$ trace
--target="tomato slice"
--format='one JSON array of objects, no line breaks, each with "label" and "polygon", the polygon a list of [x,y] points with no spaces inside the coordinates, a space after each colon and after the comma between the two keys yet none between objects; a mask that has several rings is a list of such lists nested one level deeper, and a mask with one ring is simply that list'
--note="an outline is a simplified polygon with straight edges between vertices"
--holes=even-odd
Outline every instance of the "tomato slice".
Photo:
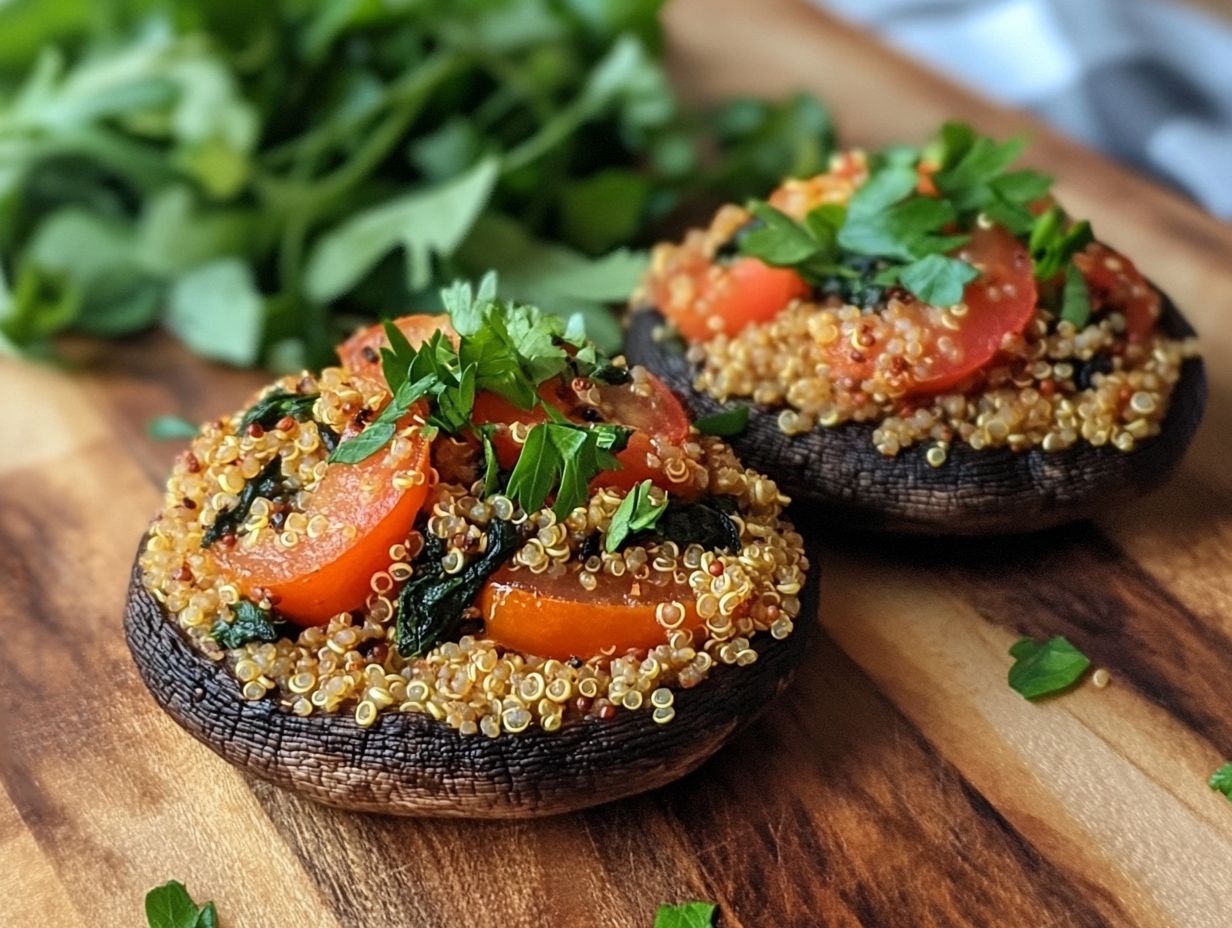
[{"label": "tomato slice", "polygon": [[605,652],[618,654],[637,649],[649,649],[667,641],[667,629],[657,621],[656,610],[660,602],[674,600],[684,608],[681,628],[691,630],[703,624],[694,604],[694,596],[685,584],[634,590],[634,580],[600,573],[595,591],[586,591],[571,573],[557,580],[503,567],[483,588],[478,604],[485,623],[485,635],[509,650],[562,660],[573,657],[588,658]]},{"label": "tomato slice", "polygon": [[1162,300],[1160,294],[1129,259],[1115,250],[1097,242],[1089,245],[1085,251],[1075,256],[1074,261],[1085,277],[1097,310],[1118,309],[1125,315],[1128,335],[1133,339],[1142,339],[1155,329],[1162,310]]},{"label": "tomato slice", "polygon": [[890,340],[901,335],[903,327],[918,332],[923,350],[919,361],[912,364],[901,358],[898,371],[881,372],[898,383],[905,394],[935,394],[957,386],[988,364],[1001,350],[1005,337],[1023,332],[1036,313],[1037,289],[1030,256],[1025,246],[1003,228],[977,229],[968,244],[956,252],[956,256],[980,269],[981,276],[966,286],[963,301],[968,308],[955,330],[945,325],[945,309],[918,301],[906,301],[889,310],[864,316],[854,337],[838,339],[829,350],[833,374],[858,380],[871,378],[880,368],[877,362]]},{"label": "tomato slice", "polygon": [[[336,349],[344,368],[372,379],[383,379],[380,355],[380,349],[389,345],[383,325],[378,323],[358,330]],[[456,344],[458,336],[454,331],[447,315],[414,314],[391,320],[399,330],[406,336],[413,348],[428,340],[437,330],[442,331]]]},{"label": "tomato slice", "polygon": [[[755,258],[741,256],[727,265],[715,265],[703,260],[650,282],[650,298],[686,339],[693,341],[705,341],[720,333],[733,335],[749,325],[771,320],[794,300],[806,296],[811,288],[794,270],[772,267]],[[674,293],[672,282],[680,279],[681,274],[689,285]]]},{"label": "tomato slice", "polygon": [[[223,568],[237,577],[244,594],[256,598],[261,590],[269,592],[279,613],[301,625],[321,625],[337,614],[362,607],[370,592],[370,578],[391,565],[390,547],[405,540],[429,491],[429,442],[413,434],[406,454],[394,461],[391,451],[379,453],[358,464],[331,464],[308,501],[304,514],[309,520],[321,514],[329,518],[329,529],[314,539],[304,534],[292,548],[283,547],[275,530],[265,529],[251,548],[241,540],[229,548],[219,545],[212,549]],[[421,474],[422,479],[412,485],[394,475]]]},{"label": "tomato slice", "polygon": [[[649,395],[643,395],[631,383],[616,385],[596,384],[597,404],[594,408],[603,420],[635,429],[626,447],[615,456],[622,466],[619,470],[603,472],[592,481],[592,487],[602,486],[629,489],[642,480],[650,479],[665,489],[680,490],[664,475],[656,449],[656,441],[679,446],[689,434],[690,422],[682,404],[662,381],[647,372],[643,383],[650,385]],[[503,469],[512,469],[522,450],[507,427],[514,423],[533,425],[549,420],[542,407],[524,411],[497,394],[484,392],[476,396],[472,418],[476,424],[493,424],[492,442]],[[579,413],[579,401],[567,383],[557,377],[540,385],[540,398],[561,410],[574,421],[586,421]]]}]

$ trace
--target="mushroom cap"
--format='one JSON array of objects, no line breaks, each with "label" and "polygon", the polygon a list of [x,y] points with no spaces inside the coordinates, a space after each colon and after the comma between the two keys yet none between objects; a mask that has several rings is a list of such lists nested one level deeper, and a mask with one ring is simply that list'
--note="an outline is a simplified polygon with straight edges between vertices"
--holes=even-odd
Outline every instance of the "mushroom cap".
[{"label": "mushroom cap", "polygon": [[141,581],[141,569],[134,563],[123,617],[127,641],[143,680],[157,703],[190,733],[233,765],[324,804],[346,809],[428,817],[527,818],[578,810],[657,788],[694,770],[754,719],[789,684],[801,661],[814,624],[815,580],[805,588],[802,616],[793,633],[781,641],[764,634],[756,637],[757,662],[743,667],[716,664],[702,684],[675,693],[675,716],[668,724],[655,724],[648,710],[621,711],[611,720],[586,719],[568,723],[553,734],[537,729],[515,734],[466,736],[422,713],[383,712],[371,727],[359,728],[351,713],[298,716],[272,699],[247,702],[224,665],[197,652]]},{"label": "mushroom cap", "polygon": [[[768,475],[795,501],[823,509],[828,518],[861,530],[934,535],[978,535],[1035,531],[1088,518],[1143,494],[1164,481],[1176,467],[1198,428],[1207,396],[1206,372],[1200,358],[1185,360],[1159,435],[1143,441],[1131,453],[1080,441],[1068,449],[1049,453],[1038,447],[1019,453],[1004,447],[978,451],[959,441],[951,445],[945,465],[935,468],[927,463],[924,446],[905,449],[893,458],[882,455],[872,443],[873,423],[848,423],[789,437],[777,427],[777,409],[754,405],[747,430],[726,440],[746,464]],[[720,411],[726,405],[692,387],[695,371],[677,341],[655,338],[664,316],[651,308],[631,312],[626,341],[626,357],[654,372],[682,398],[694,419]],[[1165,295],[1160,329],[1175,339],[1195,334],[1173,303]]]}]

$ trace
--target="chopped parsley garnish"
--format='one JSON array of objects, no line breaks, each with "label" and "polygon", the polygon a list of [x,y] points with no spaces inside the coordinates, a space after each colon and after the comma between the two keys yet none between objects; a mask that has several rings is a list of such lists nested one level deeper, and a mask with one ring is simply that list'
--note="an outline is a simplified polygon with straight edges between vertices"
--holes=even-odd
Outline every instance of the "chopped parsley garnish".
[{"label": "chopped parsley garnish", "polygon": [[459,341],[455,344],[439,331],[416,349],[392,323],[385,326],[390,345],[381,351],[382,371],[394,395],[386,407],[362,432],[340,444],[330,457],[330,462],[359,463],[388,445],[416,403],[426,403],[425,425],[452,435],[475,434],[483,444],[485,489],[491,494],[499,488],[499,466],[488,429],[471,421],[475,397],[480,390],[498,394],[522,410],[543,409],[549,420],[532,426],[509,477],[506,492],[529,513],[541,508],[549,497],[555,495],[554,511],[562,518],[587,499],[588,484],[599,472],[620,467],[614,455],[625,448],[631,430],[608,423],[584,424],[572,422],[539,396],[538,386],[563,373],[617,383],[626,376],[586,339],[579,324],[544,314],[532,306],[497,300],[495,275],[489,273],[475,290],[467,283],[456,283],[441,294]]},{"label": "chopped parsley garnish", "polygon": [[870,159],[870,176],[845,205],[823,204],[798,221],[765,202],[753,201],[748,206],[757,226],[742,229],[735,244],[740,253],[779,267],[790,267],[820,290],[866,306],[881,300],[887,287],[898,286],[927,303],[946,307],[961,302],[965,286],[979,277],[977,268],[949,254],[965,244],[980,217],[993,221],[1028,243],[1038,279],[1051,284],[1064,274],[1071,285],[1055,294],[1056,308],[1071,321],[1089,317],[1089,299],[1069,272],[1073,256],[1092,240],[1089,223],[1073,223],[1055,206],[1036,216],[1035,206],[1049,194],[1053,178],[1032,170],[1008,170],[1025,147],[1022,139],[1001,142],[979,135],[968,124],[948,123],[927,151],[895,146]]},{"label": "chopped parsley garnish", "polygon": [[145,910],[148,928],[217,928],[218,922],[216,909],[213,901],[199,907],[193,900],[182,883],[173,880],[149,891],[145,899]]},{"label": "chopped parsley garnish", "polygon": [[746,405],[736,405],[727,409],[695,420],[694,425],[701,434],[722,437],[728,437],[740,434],[747,428],[750,416],[750,407]]},{"label": "chopped parsley garnish", "polygon": [[235,649],[253,641],[274,642],[283,634],[285,623],[274,618],[270,610],[264,609],[247,600],[241,600],[232,606],[233,619],[229,622],[222,619],[217,620],[211,628],[210,634],[222,648],[229,650]]},{"label": "chopped parsley garnish", "polygon": [[1209,787],[1213,790],[1221,793],[1232,802],[1232,761],[1222,765],[1212,774],[1208,781]]},{"label": "chopped parsley garnish", "polygon": [[613,516],[605,539],[605,549],[609,554],[617,551],[627,538],[636,533],[653,528],[669,505],[666,499],[656,502],[649,493],[654,482],[646,479],[635,485],[621,502]]},{"label": "chopped parsley garnish", "polygon": [[689,902],[676,905],[659,905],[654,922],[654,928],[712,928],[717,907],[714,903],[703,902]]},{"label": "chopped parsley garnish", "polygon": [[1016,660],[1008,672],[1008,685],[1027,699],[1032,700],[1063,691],[1075,684],[1090,666],[1090,660],[1062,636],[1056,636],[1043,643],[1029,638],[1022,638],[1011,647],[1009,653]]}]

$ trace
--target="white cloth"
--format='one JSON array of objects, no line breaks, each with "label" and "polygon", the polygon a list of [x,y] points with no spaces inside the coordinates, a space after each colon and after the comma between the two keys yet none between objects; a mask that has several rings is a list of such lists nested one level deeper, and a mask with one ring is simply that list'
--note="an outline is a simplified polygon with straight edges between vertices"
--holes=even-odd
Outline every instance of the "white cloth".
[{"label": "white cloth", "polygon": [[1232,219],[1232,26],[1174,0],[1165,3],[1154,0],[814,0],[845,17],[864,24],[892,44],[996,100],[1032,110],[1064,132],[1181,188],[1215,215]]}]

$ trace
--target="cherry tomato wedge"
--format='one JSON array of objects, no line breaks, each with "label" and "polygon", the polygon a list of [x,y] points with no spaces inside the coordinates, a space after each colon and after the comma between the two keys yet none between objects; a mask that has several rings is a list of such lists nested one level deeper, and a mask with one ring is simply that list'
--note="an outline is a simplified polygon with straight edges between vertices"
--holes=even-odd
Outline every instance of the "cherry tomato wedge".
[{"label": "cherry tomato wedge", "polygon": [[[382,378],[380,348],[388,347],[389,343],[382,324],[375,324],[357,331],[336,349],[343,367],[372,379]],[[456,345],[457,337],[446,315],[417,314],[405,316],[392,320],[396,327],[406,336],[413,348],[428,340],[437,330],[443,331]]]},{"label": "cherry tomato wedge", "polygon": [[955,331],[944,324],[945,309],[917,301],[903,303],[892,316],[888,313],[868,314],[855,337],[837,340],[829,351],[833,373],[859,380],[870,378],[879,370],[878,360],[890,341],[901,336],[901,326],[916,331],[923,348],[920,359],[913,364],[900,357],[896,377],[905,394],[934,394],[955,387],[987,365],[998,354],[1006,336],[1023,332],[1036,313],[1037,289],[1028,250],[1010,233],[999,228],[975,230],[969,243],[955,254],[981,270],[981,276],[966,286],[963,301],[968,308]]},{"label": "cherry tomato wedge", "polygon": [[1118,309],[1125,315],[1128,333],[1131,338],[1140,339],[1146,336],[1155,328],[1162,310],[1162,301],[1159,293],[1127,257],[1100,243],[1091,243],[1084,252],[1075,256],[1074,261],[1085,277],[1097,310]]},{"label": "cherry tomato wedge", "polygon": [[[282,546],[274,529],[264,529],[253,547],[246,546],[242,538],[230,548],[218,544],[211,549],[225,569],[236,576],[245,595],[256,596],[261,589],[270,593],[278,613],[302,625],[322,625],[336,614],[361,607],[369,594],[372,575],[390,566],[390,547],[405,540],[429,490],[429,442],[412,435],[406,455],[395,461],[388,452],[379,453],[358,464],[331,464],[310,498],[304,514],[309,520],[321,514],[329,519],[329,529],[313,539],[305,533],[292,548]],[[394,477],[411,473],[423,475],[415,484]]]},{"label": "cherry tomato wedge", "polygon": [[[751,324],[769,321],[795,299],[806,296],[810,288],[794,270],[772,267],[755,258],[741,257],[724,266],[702,261],[691,267],[651,282],[649,297],[688,341],[705,341],[719,333],[734,334]],[[678,279],[677,274],[686,274],[691,285],[685,298],[673,297],[671,281]]]},{"label": "cherry tomato wedge", "polygon": [[686,587],[652,588],[634,593],[630,579],[599,574],[596,590],[587,592],[571,574],[556,580],[502,568],[482,590],[478,604],[485,623],[485,635],[506,648],[523,653],[564,660],[571,657],[588,658],[604,652],[620,654],[635,649],[649,649],[667,641],[667,630],[655,618],[658,603],[674,599],[684,609],[680,627],[691,630],[703,623],[695,608],[692,592]]}]

